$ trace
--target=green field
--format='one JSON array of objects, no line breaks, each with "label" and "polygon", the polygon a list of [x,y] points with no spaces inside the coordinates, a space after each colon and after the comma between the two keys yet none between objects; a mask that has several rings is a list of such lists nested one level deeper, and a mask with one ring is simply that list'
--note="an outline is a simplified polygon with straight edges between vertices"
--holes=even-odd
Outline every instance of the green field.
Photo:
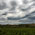
[{"label": "green field", "polygon": [[35,35],[35,28],[31,28],[21,27],[17,27],[5,26],[0,26],[0,35]]}]

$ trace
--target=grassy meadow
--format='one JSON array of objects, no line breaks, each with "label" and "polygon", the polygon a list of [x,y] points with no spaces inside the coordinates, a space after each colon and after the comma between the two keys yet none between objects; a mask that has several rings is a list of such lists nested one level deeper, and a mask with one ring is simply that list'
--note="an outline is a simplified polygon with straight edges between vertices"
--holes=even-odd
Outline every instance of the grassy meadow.
[{"label": "grassy meadow", "polygon": [[15,26],[11,25],[0,25],[0,35],[35,35],[35,27],[25,27],[19,26],[15,25],[17,26],[13,25]]}]

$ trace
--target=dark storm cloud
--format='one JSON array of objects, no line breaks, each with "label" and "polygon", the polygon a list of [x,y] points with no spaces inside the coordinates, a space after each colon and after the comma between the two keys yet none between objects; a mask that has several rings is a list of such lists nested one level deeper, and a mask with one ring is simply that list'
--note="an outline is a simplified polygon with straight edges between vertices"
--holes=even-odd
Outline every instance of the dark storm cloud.
[{"label": "dark storm cloud", "polygon": [[35,16],[33,15],[35,15],[35,11],[33,11],[28,17],[28,19],[33,20],[35,20]]},{"label": "dark storm cloud", "polygon": [[20,17],[7,17],[8,20],[19,20],[23,18]]},{"label": "dark storm cloud", "polygon": [[35,20],[35,17],[27,17],[31,20]]},{"label": "dark storm cloud", "polygon": [[4,3],[0,4],[0,10],[2,10],[6,8],[7,8],[6,3],[2,2]]}]

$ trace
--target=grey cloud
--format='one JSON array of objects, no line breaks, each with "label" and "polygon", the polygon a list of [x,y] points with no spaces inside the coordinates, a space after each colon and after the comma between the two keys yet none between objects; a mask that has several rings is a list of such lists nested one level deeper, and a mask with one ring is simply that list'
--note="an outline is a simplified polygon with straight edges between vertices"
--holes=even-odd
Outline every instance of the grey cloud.
[{"label": "grey cloud", "polygon": [[33,0],[31,1],[35,1],[35,0]]},{"label": "grey cloud", "polygon": [[35,20],[35,17],[27,17],[31,20]]},{"label": "grey cloud", "polygon": [[16,1],[13,1],[9,3],[14,7],[18,6],[17,5]]},{"label": "grey cloud", "polygon": [[[6,12],[2,14],[2,16],[4,15],[6,15],[6,18],[4,18],[4,17],[0,18],[1,21],[2,19],[5,20],[7,18],[7,20],[18,20],[23,22],[34,22],[35,21],[35,16],[34,15],[35,15],[35,11],[31,12],[31,13],[22,17],[18,17],[19,16],[15,17],[14,18],[12,17],[13,15],[11,17],[7,17],[8,15],[7,14],[8,14],[8,11],[11,11],[11,13],[16,13],[15,9],[16,11],[17,3],[15,1],[12,1],[10,3],[12,7],[11,8],[10,7],[6,14]],[[29,11],[30,12],[31,9],[34,10],[34,8],[31,8],[32,6],[35,6],[35,3],[32,5],[28,7],[26,7],[26,6],[28,6],[28,5],[25,5],[26,8],[21,8],[21,6],[19,6],[20,11],[24,11],[22,12],[23,13],[23,12],[28,12]],[[2,10],[8,7],[7,6],[6,3],[3,2],[3,5],[0,4],[0,10]],[[27,1],[24,1],[25,4],[29,3]],[[27,10],[29,10],[27,11]],[[27,14],[25,13],[25,14]],[[15,16],[16,14],[14,16]],[[21,14],[21,15],[23,15]],[[20,12],[19,12],[20,13]],[[21,20],[22,19],[22,20]]]},{"label": "grey cloud", "polygon": [[7,8],[6,2],[5,4],[4,2],[2,3],[3,5],[0,4],[0,10],[2,10],[6,8]]},{"label": "grey cloud", "polygon": [[29,23],[33,22],[32,23],[35,21],[35,17],[34,14],[35,16],[35,11],[33,11],[33,12],[27,15],[21,19],[20,20],[19,22],[31,22]]},{"label": "grey cloud", "polygon": [[30,16],[30,15],[35,13],[35,11],[33,11],[33,12],[23,17],[24,18],[26,18]]},{"label": "grey cloud", "polygon": [[32,22],[33,24],[35,20],[33,20],[29,18],[24,18],[26,19],[19,20],[19,22],[24,22],[28,23],[26,22],[31,23]]},{"label": "grey cloud", "polygon": [[[31,20],[35,20],[35,16],[33,15],[35,15],[35,11],[33,11],[33,12],[23,17],[7,17],[8,20],[20,20],[26,18],[30,19]],[[7,15],[7,13],[3,13],[5,14],[1,14],[3,15]],[[33,16],[34,16],[34,17],[33,18]]]},{"label": "grey cloud", "polygon": [[35,2],[31,5],[34,6],[35,6]]},{"label": "grey cloud", "polygon": [[33,15],[35,15],[35,11],[31,13],[32,14],[28,16],[28,19],[33,20],[35,20],[35,16]]},{"label": "grey cloud", "polygon": [[26,4],[29,2],[27,0],[23,0],[23,3]]},{"label": "grey cloud", "polygon": [[0,18],[0,20],[7,20],[4,18]]},{"label": "grey cloud", "polygon": [[7,15],[7,12],[6,12],[1,15]]},{"label": "grey cloud", "polygon": [[[11,20],[21,20],[21,19],[28,18],[29,20],[35,20],[35,16],[34,15],[35,15],[34,13],[35,13],[35,11],[33,11],[33,12],[23,17],[16,17],[16,18],[13,18],[13,17],[8,17],[9,20],[11,19]],[[34,16],[34,17],[33,16]]]},{"label": "grey cloud", "polygon": [[11,1],[10,3],[12,7],[12,9],[11,7],[9,11],[15,11],[15,10],[17,6],[17,5],[16,1]]},{"label": "grey cloud", "polygon": [[20,20],[22,18],[20,17],[14,17],[16,18],[11,17],[7,17],[8,20]]},{"label": "grey cloud", "polygon": [[8,10],[10,11],[15,11],[15,7],[13,7]]},{"label": "grey cloud", "polygon": [[22,8],[22,6],[19,6],[19,9],[24,12],[26,11],[26,12],[30,10],[32,5],[26,8]]}]

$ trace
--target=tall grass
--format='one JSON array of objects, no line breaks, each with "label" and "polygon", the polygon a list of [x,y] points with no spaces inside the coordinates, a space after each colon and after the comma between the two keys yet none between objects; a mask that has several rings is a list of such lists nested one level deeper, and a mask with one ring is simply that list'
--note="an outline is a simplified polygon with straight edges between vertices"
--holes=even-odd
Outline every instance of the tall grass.
[{"label": "tall grass", "polygon": [[30,28],[22,27],[18,27],[6,26],[0,26],[0,35],[35,35],[35,28]]}]

